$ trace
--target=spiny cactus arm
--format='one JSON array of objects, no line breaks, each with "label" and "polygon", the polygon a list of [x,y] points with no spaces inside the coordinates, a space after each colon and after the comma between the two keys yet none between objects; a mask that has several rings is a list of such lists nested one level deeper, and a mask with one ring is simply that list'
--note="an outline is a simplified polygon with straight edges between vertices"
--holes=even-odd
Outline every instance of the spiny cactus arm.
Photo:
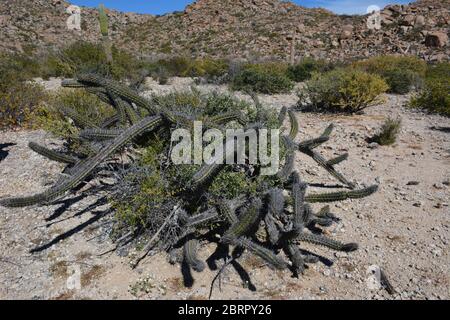
[{"label": "spiny cactus arm", "polygon": [[0,200],[0,205],[7,207],[24,207],[42,203],[46,203],[64,195],[69,190],[74,188],[87,178],[95,168],[112,154],[124,146],[136,137],[149,130],[153,130],[162,123],[162,118],[159,116],[145,118],[135,125],[129,128],[116,138],[112,143],[105,147],[97,154],[91,158],[85,161],[73,175],[62,183],[51,188],[43,193],[28,197],[13,198]]},{"label": "spiny cactus arm", "polygon": [[32,142],[30,142],[28,146],[31,149],[35,152],[51,160],[58,162],[69,164],[74,164],[78,162],[78,159],[49,149],[36,143]]},{"label": "spiny cactus arm", "polygon": [[358,245],[356,243],[352,243],[344,244],[340,242],[320,235],[303,233],[296,239],[301,242],[306,242],[329,248],[338,251],[350,252],[354,251],[358,249]]},{"label": "spiny cactus arm", "polygon": [[281,110],[280,111],[278,118],[279,127],[281,127],[283,124],[286,118],[287,112],[287,107],[283,106]]},{"label": "spiny cactus arm", "polygon": [[327,206],[322,207],[317,214],[317,216],[322,217],[327,217],[331,214],[331,210],[330,205],[325,205]]},{"label": "spiny cactus arm", "polygon": [[81,115],[76,111],[74,109],[63,106],[61,106],[57,109],[65,116],[73,120],[77,126],[81,127],[82,128],[99,128],[98,126],[91,121],[85,117]]},{"label": "spiny cactus arm", "polygon": [[284,214],[285,200],[282,189],[270,189],[267,195],[268,207],[268,213],[274,217],[279,217]]},{"label": "spiny cactus arm", "polygon": [[298,121],[293,110],[289,110],[288,113],[291,125],[290,133],[289,134],[289,138],[294,141],[297,136],[299,131],[299,126]]},{"label": "spiny cactus arm", "polygon": [[246,92],[252,99],[256,108],[257,114],[256,113],[256,118],[259,120],[257,121],[261,120],[262,109],[263,109],[262,105],[256,92],[252,90],[246,90]]},{"label": "spiny cactus arm", "polygon": [[266,214],[264,218],[264,222],[266,229],[266,231],[269,237],[269,242],[273,245],[277,244],[279,241],[280,237],[280,233],[277,226],[275,222],[275,218],[270,213]]},{"label": "spiny cactus arm", "polygon": [[334,128],[334,124],[330,124],[324,131],[320,137],[313,139],[305,141],[299,144],[299,148],[302,149],[314,149],[325,143],[329,141],[331,135]]},{"label": "spiny cactus arm", "polygon": [[362,198],[367,197],[375,193],[378,189],[378,185],[374,185],[360,190],[344,191],[331,193],[317,194],[310,194],[305,196],[305,201],[311,203],[323,203],[341,201],[349,199],[358,199]]},{"label": "spiny cactus arm", "polygon": [[75,79],[65,79],[61,81],[61,86],[67,88],[85,88],[88,87],[84,84]]},{"label": "spiny cactus arm", "polygon": [[91,141],[102,141],[114,139],[121,134],[121,133],[125,131],[121,129],[86,129],[81,131],[79,137]]},{"label": "spiny cactus arm", "polygon": [[317,163],[324,168],[333,176],[342,183],[346,185],[350,188],[353,189],[355,188],[355,184],[349,181],[340,173],[335,170],[333,166],[328,165],[327,160],[322,156],[318,153],[313,150],[309,149],[300,149],[301,152],[311,157]]},{"label": "spiny cactus arm", "polygon": [[98,87],[85,87],[85,90],[89,93],[96,95],[101,101],[107,104],[113,105],[113,102],[108,94],[105,89]]},{"label": "spiny cactus arm", "polygon": [[189,183],[188,184],[188,188],[191,190],[197,190],[211,182],[220,172],[224,167],[224,164],[204,164],[192,177]]},{"label": "spiny cactus arm", "polygon": [[266,262],[273,267],[280,270],[286,269],[288,267],[288,263],[281,258],[277,256],[271,251],[256,243],[245,237],[241,237],[234,240],[232,244],[238,246],[242,247],[246,249],[252,253],[262,258]]},{"label": "spiny cactus arm", "polygon": [[112,80],[104,79],[96,75],[90,74],[79,75],[78,79],[81,83],[92,84],[90,85],[99,86],[105,88],[108,92],[117,95],[126,101],[134,103],[139,107],[143,108],[147,110],[152,114],[157,114],[158,112],[152,103],[146,99],[140,96],[135,92],[129,88],[116,82]]},{"label": "spiny cactus arm", "polygon": [[324,131],[321,136],[324,137],[330,137],[334,129],[334,124],[330,124]]},{"label": "spiny cactus arm", "polygon": [[310,212],[308,222],[308,227],[316,225],[316,224],[323,227],[328,227],[332,225],[336,220],[336,218],[330,213],[328,208],[328,213],[323,213],[322,210],[318,212],[320,213],[314,214],[313,210],[309,204],[305,204],[305,208]]},{"label": "spiny cactus arm", "polygon": [[217,205],[218,209],[220,213],[230,224],[234,224],[238,222],[239,221],[235,213],[232,209],[228,204],[226,200],[221,200]]},{"label": "spiny cactus arm", "polygon": [[231,226],[225,233],[221,240],[222,242],[226,243],[230,243],[234,239],[244,236],[256,226],[259,222],[261,218],[261,212],[262,202],[259,198],[255,198],[248,204],[243,208],[243,212],[239,217],[239,221]]},{"label": "spiny cactus arm", "polygon": [[122,100],[122,101],[124,104],[124,106],[125,112],[130,123],[133,125],[141,120],[141,116],[138,115],[138,114],[130,104]]},{"label": "spiny cactus arm", "polygon": [[287,153],[285,158],[285,162],[283,166],[279,171],[277,174],[277,178],[281,181],[284,182],[288,181],[291,175],[294,168],[295,156],[293,145],[294,145],[292,141],[289,137],[285,136],[282,136],[281,142],[284,144],[287,149]]},{"label": "spiny cactus arm", "polygon": [[307,214],[305,214],[305,195],[307,187],[307,184],[302,182],[297,172],[293,173],[293,180],[292,194],[294,206],[294,228],[301,232],[307,221]]},{"label": "spiny cactus arm", "polygon": [[296,276],[297,276],[304,273],[305,268],[305,262],[299,248],[295,245],[287,242],[283,248],[286,254],[290,259],[292,262],[292,267]]},{"label": "spiny cactus arm", "polygon": [[198,245],[198,240],[194,239],[191,239],[186,242],[184,246],[183,251],[184,258],[188,265],[192,267],[192,269],[196,271],[196,272],[200,272],[204,271],[205,267],[205,263],[199,259],[197,255]]},{"label": "spiny cactus arm", "polygon": [[186,227],[196,227],[210,223],[219,220],[219,215],[216,209],[211,209],[204,212],[203,213],[193,216],[188,216],[185,223]]},{"label": "spiny cactus arm", "polygon": [[308,140],[303,141],[298,144],[298,148],[301,149],[311,149],[315,148],[324,143],[330,140],[328,136],[322,136],[320,137]]},{"label": "spiny cactus arm", "polygon": [[243,116],[240,112],[230,112],[218,115],[217,115],[210,118],[210,121],[218,125],[221,125],[226,124],[233,121],[237,121],[241,125],[245,126],[246,122]]},{"label": "spiny cactus arm", "polygon": [[101,128],[103,129],[108,128],[113,126],[117,123],[119,122],[120,118],[118,114],[115,114],[115,115],[108,118],[101,124]]},{"label": "spiny cactus arm", "polygon": [[108,31],[109,29],[108,17],[107,16],[104,5],[100,4],[98,9],[99,17],[100,33],[101,31],[102,36],[107,37],[109,33]]},{"label": "spiny cactus arm", "polygon": [[348,152],[327,161],[327,165],[330,166],[334,166],[339,164],[347,160],[349,156]]},{"label": "spiny cactus arm", "polygon": [[113,104],[115,107],[119,116],[119,122],[121,126],[124,126],[125,125],[127,121],[127,117],[125,109],[125,104],[122,99],[121,99],[116,95],[112,93],[110,93],[111,100],[113,101]]}]

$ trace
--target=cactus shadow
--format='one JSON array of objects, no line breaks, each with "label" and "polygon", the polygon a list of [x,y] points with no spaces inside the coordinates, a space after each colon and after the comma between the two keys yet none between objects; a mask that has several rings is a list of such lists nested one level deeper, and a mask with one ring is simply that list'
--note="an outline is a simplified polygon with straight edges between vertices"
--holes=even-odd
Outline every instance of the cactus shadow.
[{"label": "cactus shadow", "polygon": [[90,225],[98,221],[112,211],[109,209],[105,210],[96,212],[91,212],[94,216],[88,220],[65,232],[57,236],[50,241],[40,246],[34,248],[30,250],[30,253],[37,253],[46,250],[60,242],[74,235],[75,234],[80,232]]},{"label": "cactus shadow", "polygon": [[443,132],[446,133],[450,133],[450,127],[434,126],[433,126],[429,128],[430,130]]},{"label": "cactus shadow", "polygon": [[14,143],[2,143],[4,144],[0,144],[0,162],[4,160],[9,154],[9,150],[5,150],[3,149],[13,146],[17,145]]}]

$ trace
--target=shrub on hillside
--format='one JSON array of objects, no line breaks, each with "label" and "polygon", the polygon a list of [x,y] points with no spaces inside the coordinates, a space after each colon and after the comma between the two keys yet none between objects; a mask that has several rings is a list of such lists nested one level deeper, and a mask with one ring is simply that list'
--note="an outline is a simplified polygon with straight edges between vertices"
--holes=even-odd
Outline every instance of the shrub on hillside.
[{"label": "shrub on hillside", "polygon": [[316,60],[312,58],[305,58],[300,62],[292,66],[289,66],[288,71],[288,75],[291,80],[298,82],[302,82],[311,79],[313,72],[321,72],[328,71],[332,69],[332,65],[322,60]]},{"label": "shrub on hillside", "polygon": [[450,63],[446,62],[434,66],[430,66],[427,72],[424,89],[416,96],[412,98],[410,105],[415,108],[422,108],[432,113],[436,113],[448,116],[450,116]]},{"label": "shrub on hillside", "polygon": [[358,112],[369,106],[381,102],[380,95],[388,90],[388,85],[381,77],[350,68],[345,69],[337,69],[323,74],[315,73],[310,81],[308,81],[304,90],[300,92],[300,99],[299,103],[301,107],[306,103],[311,108],[317,110],[333,112],[339,111],[344,112]]},{"label": "shrub on hillside", "polygon": [[380,56],[356,62],[352,65],[356,68],[370,73],[379,75],[385,79],[389,86],[389,92],[400,94],[404,94],[421,87],[421,79],[425,77],[427,67],[426,62],[414,56]]},{"label": "shrub on hillside", "polygon": [[44,78],[52,76],[57,77],[73,77],[78,73],[89,72],[93,72],[118,79],[126,78],[143,67],[142,62],[130,54],[115,47],[112,47],[113,63],[108,63],[106,54],[103,45],[80,41],[70,45],[58,52],[50,54],[42,59],[41,69],[41,73]]},{"label": "shrub on hillside", "polygon": [[240,72],[232,79],[231,86],[232,90],[252,91],[265,94],[270,94],[285,93],[290,91],[293,89],[294,85],[293,81],[287,76],[287,67],[281,64],[269,63],[265,64],[253,64],[244,66]]},{"label": "shrub on hillside", "polygon": [[110,106],[103,102],[94,95],[81,90],[68,89],[64,88],[49,95],[48,99],[48,103],[35,110],[34,115],[36,127],[42,128],[56,136],[68,140],[70,149],[75,149],[79,148],[79,141],[73,138],[80,133],[75,123],[66,116],[64,110],[68,109],[73,110],[82,117],[89,120],[92,123],[99,126],[114,113],[114,109]]},{"label": "shrub on hillside", "polygon": [[42,104],[45,98],[45,94],[42,88],[37,85],[26,81],[39,75],[39,64],[35,61],[24,54],[0,54],[0,130],[16,127],[20,127],[29,125],[31,119],[30,115],[35,108]]},{"label": "shrub on hillside", "polygon": [[45,100],[46,94],[41,86],[23,81],[15,81],[4,87],[0,90],[0,130],[3,130],[18,127],[26,127],[31,125],[34,119],[31,115],[33,111],[41,105]]}]

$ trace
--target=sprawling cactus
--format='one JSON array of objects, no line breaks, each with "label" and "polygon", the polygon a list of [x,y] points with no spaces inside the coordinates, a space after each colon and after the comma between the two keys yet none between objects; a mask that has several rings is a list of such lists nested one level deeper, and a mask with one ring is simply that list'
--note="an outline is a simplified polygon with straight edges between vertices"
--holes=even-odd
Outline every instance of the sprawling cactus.
[{"label": "sprawling cactus", "polygon": [[[128,211],[139,213],[140,225],[130,225],[126,220],[118,222],[118,246],[130,243],[130,239],[149,239],[146,254],[156,247],[172,250],[183,248],[184,262],[198,272],[204,271],[205,265],[197,256],[198,245],[207,240],[216,242],[219,248],[235,247],[236,252],[248,251],[258,256],[276,269],[290,268],[296,275],[301,274],[308,263],[317,262],[319,258],[300,249],[304,242],[340,251],[350,252],[358,249],[355,243],[344,244],[321,235],[321,228],[329,226],[337,220],[328,206],[315,213],[310,203],[326,203],[367,197],[377,191],[377,186],[359,188],[336,170],[335,166],[348,159],[347,153],[327,161],[316,149],[331,139],[333,125],[328,126],[319,138],[297,142],[298,126],[296,115],[286,108],[282,108],[278,116],[270,122],[269,111],[261,106],[256,96],[252,94],[257,110],[253,115],[245,114],[244,110],[222,110],[217,113],[194,108],[190,106],[166,105],[156,97],[147,100],[132,90],[114,81],[90,74],[84,74],[75,79],[63,81],[64,87],[83,88],[114,107],[117,113],[98,125],[69,108],[59,110],[80,128],[79,140],[90,150],[87,154],[67,154],[49,149],[31,142],[30,148],[49,159],[67,164],[66,176],[49,189],[37,195],[0,200],[0,205],[7,207],[20,207],[49,204],[77,187],[90,177],[95,177],[99,168],[113,173],[117,180],[111,192],[112,210],[120,210],[121,206],[128,206]],[[281,137],[282,152],[281,167],[275,176],[260,176],[261,166],[256,164],[205,164],[198,166],[188,165],[189,170],[169,162],[169,154],[172,148],[170,134],[174,129],[181,128],[192,130],[194,121],[201,120],[205,123],[204,128],[216,128],[223,132],[229,126],[256,129],[275,124],[276,129],[282,129],[287,117],[290,123],[289,133]],[[311,193],[294,165],[295,155],[299,152],[310,157],[350,190],[326,193]],[[118,171],[117,166],[103,166],[106,160],[111,163],[118,151],[134,155],[126,170]],[[226,192],[233,186],[223,187],[233,177],[240,177],[241,184],[254,187],[242,190],[233,195]],[[157,150],[156,155],[149,160],[145,153],[149,145],[153,150]],[[286,255],[288,262],[278,254],[283,251]],[[127,146],[134,146],[133,150],[123,151]]]}]

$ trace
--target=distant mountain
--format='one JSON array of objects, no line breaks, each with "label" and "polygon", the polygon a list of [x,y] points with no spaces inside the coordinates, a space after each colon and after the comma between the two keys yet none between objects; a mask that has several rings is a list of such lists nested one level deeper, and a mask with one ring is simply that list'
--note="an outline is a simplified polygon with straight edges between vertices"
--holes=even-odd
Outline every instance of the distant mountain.
[{"label": "distant mountain", "polygon": [[[367,23],[368,16],[355,16],[337,15],[324,9],[308,9],[286,1],[272,0],[198,0],[181,12],[157,16],[121,12],[109,10],[111,37],[117,46],[136,54],[147,55],[180,55],[255,58],[276,58],[288,59],[291,54],[291,44],[295,45],[295,59],[306,56],[336,60],[366,57],[380,54],[411,53],[428,60],[439,60],[448,59],[450,55],[449,33],[450,19],[450,0],[421,0],[409,5],[390,5],[381,12],[381,30],[369,30]],[[41,49],[61,47],[77,40],[100,41],[96,8],[81,8],[82,31],[68,30],[66,22],[70,14],[65,12],[71,3],[61,0],[1,0],[0,5],[0,49],[18,51],[33,47]]]}]

